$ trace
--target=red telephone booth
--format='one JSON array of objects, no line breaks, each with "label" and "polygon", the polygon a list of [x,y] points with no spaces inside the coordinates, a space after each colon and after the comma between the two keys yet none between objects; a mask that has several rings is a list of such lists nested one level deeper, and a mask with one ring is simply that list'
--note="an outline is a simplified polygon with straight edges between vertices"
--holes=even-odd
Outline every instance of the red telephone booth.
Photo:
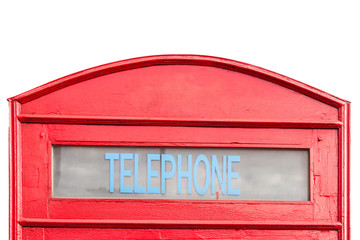
[{"label": "red telephone booth", "polygon": [[10,146],[10,239],[16,239],[216,239],[349,239],[349,103],[312,87],[273,72],[240,62],[207,56],[168,55],[138,58],[102,65],[64,77],[9,99],[11,111]]}]

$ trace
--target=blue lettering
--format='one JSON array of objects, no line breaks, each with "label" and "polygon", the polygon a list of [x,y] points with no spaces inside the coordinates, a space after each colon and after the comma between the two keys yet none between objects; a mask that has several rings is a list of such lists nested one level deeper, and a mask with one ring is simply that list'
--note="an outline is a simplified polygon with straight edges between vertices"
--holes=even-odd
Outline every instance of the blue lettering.
[{"label": "blue lettering", "polygon": [[186,171],[182,171],[181,168],[182,165],[181,154],[178,154],[178,168],[177,189],[177,193],[180,194],[182,193],[181,178],[188,178],[188,194],[191,194],[192,192],[192,155],[188,155],[188,170]]},{"label": "blue lettering", "polygon": [[226,155],[223,156],[222,178],[220,175],[220,172],[217,157],[216,159],[216,155],[212,155],[212,194],[215,194],[215,173],[218,177],[219,183],[221,188],[222,194],[226,195]]},{"label": "blue lettering", "polygon": [[118,160],[119,158],[119,154],[117,153],[105,153],[105,158],[106,160],[110,160],[110,181],[109,192],[113,193],[114,191],[114,160]]},{"label": "blue lettering", "polygon": [[240,156],[228,156],[228,194],[231,195],[240,195],[240,189],[232,189],[232,179],[235,179],[239,177],[239,176],[238,172],[232,172],[232,162],[240,162]]},{"label": "blue lettering", "polygon": [[[206,193],[209,187],[210,181],[210,171],[209,162],[205,155],[201,154],[196,159],[194,166],[194,186],[198,194],[203,195]],[[198,183],[198,167],[201,161],[205,164],[205,173],[206,171],[205,178],[205,184],[203,188],[200,188],[199,184]]]},{"label": "blue lettering", "polygon": [[120,156],[120,193],[133,193],[133,188],[131,187],[125,187],[124,182],[125,175],[126,176],[131,176],[131,170],[125,170],[125,160],[133,160],[133,154],[131,153],[121,153]]},{"label": "blue lettering", "polygon": [[[175,160],[173,156],[169,154],[162,154],[161,157],[161,193],[164,194],[165,192],[165,180],[170,178],[174,177],[176,170],[176,165]],[[166,161],[170,162],[171,164],[171,170],[170,172],[166,172]]]},{"label": "blue lettering", "polygon": [[[224,195],[240,195],[240,188],[233,188],[233,180],[239,178],[239,173],[232,169],[234,163],[240,163],[240,156],[231,156],[223,155],[222,164],[222,171],[216,155],[211,155],[211,163],[205,154],[198,154],[193,165],[192,154],[187,155],[187,169],[183,171],[182,167],[186,167],[186,163],[182,164],[182,154],[177,154],[177,163],[173,154],[147,154],[146,171],[146,186],[139,186],[139,154],[131,153],[105,153],[105,160],[109,160],[109,192],[113,194],[114,188],[115,160],[120,160],[120,193],[133,193],[142,194],[146,193],[155,194],[166,194],[166,183],[168,179],[175,179],[168,182],[174,182],[177,174],[177,194],[182,194],[182,188],[183,178],[187,178],[187,194],[192,194],[193,186],[197,194],[202,195],[207,194],[211,183],[211,194],[213,195],[219,191]],[[134,160],[134,170],[130,169],[125,169],[126,160]],[[132,177],[133,174],[134,179],[133,186],[125,186],[126,177]],[[152,170],[153,161],[159,161],[160,169]],[[156,181],[152,178],[156,178],[159,182],[161,186],[155,187],[151,186]],[[199,169],[199,168],[199,164],[203,164]],[[205,172],[203,173],[203,167]]]},{"label": "blue lettering", "polygon": [[146,193],[146,188],[143,186],[138,186],[138,174],[139,176],[138,171],[138,154],[135,154],[134,163],[134,193]]},{"label": "blue lettering", "polygon": [[160,193],[160,188],[158,187],[152,187],[151,184],[151,178],[154,177],[158,177],[158,171],[153,171],[151,168],[151,161],[159,161],[160,159],[160,154],[147,154],[147,189],[148,193]]}]

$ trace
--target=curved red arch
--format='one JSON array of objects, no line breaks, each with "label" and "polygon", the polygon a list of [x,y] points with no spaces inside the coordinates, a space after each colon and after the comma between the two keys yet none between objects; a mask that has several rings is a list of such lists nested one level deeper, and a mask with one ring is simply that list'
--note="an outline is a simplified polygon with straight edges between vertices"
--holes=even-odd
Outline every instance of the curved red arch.
[{"label": "curved red arch", "polygon": [[40,86],[24,93],[18,95],[10,99],[21,103],[25,103],[42,96],[66,87],[74,84],[107,74],[133,69],[151,66],[162,65],[187,65],[210,66],[247,74],[253,76],[275,83],[303,94],[328,104],[335,107],[343,106],[347,101],[341,99],[333,96],[325,92],[295,80],[280,74],[249,64],[233,60],[211,56],[197,55],[157,55],[155,56],[148,56],[118,61],[94,67],[63,77]]}]

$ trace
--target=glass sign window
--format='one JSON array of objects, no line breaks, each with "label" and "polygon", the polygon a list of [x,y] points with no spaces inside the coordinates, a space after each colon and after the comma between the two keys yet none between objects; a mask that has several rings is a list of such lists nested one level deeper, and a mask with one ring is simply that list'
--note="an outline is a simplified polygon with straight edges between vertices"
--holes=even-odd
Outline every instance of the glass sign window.
[{"label": "glass sign window", "polygon": [[122,147],[53,145],[52,186],[52,195],[56,198],[106,198],[149,199],[190,199],[213,200],[266,200],[309,201],[309,151],[305,149],[266,149],[220,148],[168,147]]}]

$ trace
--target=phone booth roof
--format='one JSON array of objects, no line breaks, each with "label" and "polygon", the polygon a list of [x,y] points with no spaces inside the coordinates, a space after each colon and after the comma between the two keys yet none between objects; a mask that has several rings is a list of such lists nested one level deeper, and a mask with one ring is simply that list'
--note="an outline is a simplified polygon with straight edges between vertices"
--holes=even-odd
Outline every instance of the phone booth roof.
[{"label": "phone booth roof", "polygon": [[[177,236],[175,230],[183,229],[185,236],[193,236],[189,229],[198,229],[206,239],[215,236],[208,229],[223,229],[225,236],[238,237],[243,233],[232,230],[250,231],[252,236],[275,236],[273,230],[280,231],[278,236],[301,236],[314,237],[315,231],[318,238],[350,239],[350,186],[349,181],[350,103],[320,90],[290,78],[256,66],[223,58],[195,55],[158,55],[124,60],[95,67],[69,75],[8,99],[10,103],[10,236],[13,240],[20,236],[66,236],[70,238],[84,234],[84,230],[106,237],[115,237],[120,230],[124,234],[131,234],[126,229],[139,229],[132,234],[149,236],[157,231],[168,236]],[[94,144],[100,145],[137,144],[141,147],[149,143],[157,147],[184,147],[185,151],[192,147],[228,147],[249,148],[273,147],[280,148],[303,148],[310,153],[309,179],[310,200],[302,202],[252,202],[230,201],[210,203],[174,200],[168,202],[160,200],[105,201],[86,199],[56,199],[51,194],[53,144]],[[100,232],[100,228],[107,228],[107,232]],[[158,230],[146,232],[148,228]]]}]

